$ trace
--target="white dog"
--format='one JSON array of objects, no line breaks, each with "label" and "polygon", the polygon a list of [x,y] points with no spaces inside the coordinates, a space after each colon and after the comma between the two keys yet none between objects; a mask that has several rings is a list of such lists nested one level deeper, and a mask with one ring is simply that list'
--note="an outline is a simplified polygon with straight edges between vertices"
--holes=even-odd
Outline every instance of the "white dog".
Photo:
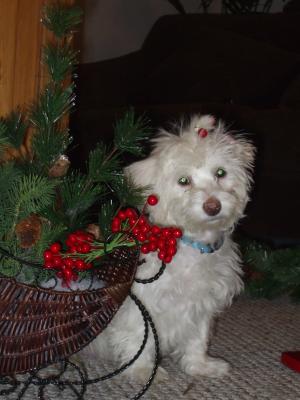
[{"label": "white dog", "polygon": [[[208,340],[213,317],[230,304],[234,296],[240,292],[243,286],[241,278],[240,262],[237,247],[230,238],[234,226],[242,216],[248,198],[254,154],[254,146],[241,136],[235,137],[226,131],[223,122],[216,123],[211,115],[193,117],[188,127],[181,127],[178,136],[164,131],[154,141],[156,146],[148,158],[130,165],[126,171],[138,186],[151,185],[151,191],[160,199],[155,207],[148,206],[149,217],[152,223],[163,226],[178,226],[185,234],[178,244],[178,251],[160,278],[152,283],[144,285],[136,282],[131,290],[143,303],[152,317],[158,333],[162,356],[169,355],[177,362],[185,373],[194,376],[202,375],[212,377],[219,377],[228,372],[229,366],[224,360],[213,358],[207,355]],[[102,350],[110,345],[110,352],[122,363],[126,363],[136,352],[142,343],[144,327],[140,313],[133,301],[128,298],[104,332],[92,344],[93,350]],[[152,373],[154,354],[154,342],[152,338],[147,345],[141,356],[127,371],[130,376],[145,382]],[[147,261],[139,267],[137,277],[146,279],[156,274],[160,267],[161,262],[155,253],[140,256]],[[165,372],[160,366],[158,373],[162,379]]]}]

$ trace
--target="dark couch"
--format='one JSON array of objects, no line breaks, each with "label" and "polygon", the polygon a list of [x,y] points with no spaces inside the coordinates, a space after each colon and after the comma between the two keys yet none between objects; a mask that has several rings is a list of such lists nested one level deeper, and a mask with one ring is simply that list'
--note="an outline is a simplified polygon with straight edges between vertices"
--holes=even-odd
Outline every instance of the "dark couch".
[{"label": "dark couch", "polygon": [[300,184],[300,20],[299,8],[293,7],[280,14],[252,15],[176,15],[162,17],[156,22],[144,43],[141,50],[119,58],[96,63],[81,65],[78,72],[78,107],[71,120],[71,126],[78,145],[72,156],[77,165],[82,165],[90,149],[100,140],[111,140],[114,121],[132,104],[138,113],[145,112],[152,122],[153,127],[166,126],[169,121],[196,112],[211,113],[224,119],[233,130],[249,132],[258,149],[254,191],[247,211],[248,217],[241,223],[241,229],[252,237],[266,239],[276,245],[300,243],[300,203],[298,195]]}]

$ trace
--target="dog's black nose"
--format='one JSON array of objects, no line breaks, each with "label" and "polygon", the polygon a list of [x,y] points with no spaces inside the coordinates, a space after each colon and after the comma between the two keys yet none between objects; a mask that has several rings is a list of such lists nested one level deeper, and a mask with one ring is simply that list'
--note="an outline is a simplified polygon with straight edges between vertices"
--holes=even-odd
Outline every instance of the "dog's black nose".
[{"label": "dog's black nose", "polygon": [[221,208],[221,203],[218,199],[214,197],[209,197],[203,204],[203,208],[206,214],[210,216],[214,216],[218,214],[220,212]]}]

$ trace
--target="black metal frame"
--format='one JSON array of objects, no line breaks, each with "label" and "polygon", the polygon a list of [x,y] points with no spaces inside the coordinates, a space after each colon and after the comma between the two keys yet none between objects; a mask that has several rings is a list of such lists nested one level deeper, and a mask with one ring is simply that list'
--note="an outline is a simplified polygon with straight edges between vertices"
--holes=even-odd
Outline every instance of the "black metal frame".
[{"label": "black metal frame", "polygon": [[[45,395],[45,390],[48,385],[56,385],[61,391],[68,387],[72,390],[77,400],[84,400],[84,395],[88,386],[106,380],[111,379],[124,371],[132,365],[141,355],[146,345],[149,335],[149,325],[153,336],[155,351],[153,368],[150,376],[148,380],[139,392],[134,395],[130,400],[136,400],[141,398],[151,385],[157,372],[159,360],[159,341],[156,329],[153,321],[148,311],[141,301],[130,291],[129,296],[139,309],[143,318],[144,324],[144,337],[141,346],[135,355],[127,362],[113,372],[97,378],[89,379],[86,373],[76,364],[68,359],[62,360],[53,365],[59,365],[61,370],[56,375],[52,375],[46,378],[41,377],[39,373],[49,367],[49,365],[44,368],[34,369],[21,376],[28,374],[27,380],[18,379],[18,377],[10,377],[0,376],[0,385],[11,386],[0,390],[0,396],[6,396],[17,391],[16,400],[22,400],[31,385],[35,385],[38,389],[38,400],[46,400]],[[163,273],[167,265],[162,262],[160,269],[154,276],[147,279],[134,278],[135,282],[143,284],[151,283],[157,280]],[[80,380],[74,380],[64,379],[63,376],[69,367],[73,368],[78,373]],[[12,255],[0,247],[0,253],[2,253],[0,260],[4,257],[10,257],[23,264],[40,267],[38,264],[33,264],[24,261]]]}]

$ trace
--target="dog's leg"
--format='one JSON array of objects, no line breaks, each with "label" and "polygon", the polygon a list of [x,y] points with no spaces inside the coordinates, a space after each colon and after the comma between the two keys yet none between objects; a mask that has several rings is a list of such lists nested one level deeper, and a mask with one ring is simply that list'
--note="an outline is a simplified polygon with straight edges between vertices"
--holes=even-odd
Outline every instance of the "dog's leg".
[{"label": "dog's leg", "polygon": [[201,325],[189,330],[189,332],[185,332],[185,339],[182,345],[180,363],[182,369],[186,374],[194,376],[199,376],[197,375],[212,377],[220,377],[227,374],[229,371],[229,365],[226,361],[208,356],[207,351],[210,327],[210,323],[208,319],[201,319]]}]

